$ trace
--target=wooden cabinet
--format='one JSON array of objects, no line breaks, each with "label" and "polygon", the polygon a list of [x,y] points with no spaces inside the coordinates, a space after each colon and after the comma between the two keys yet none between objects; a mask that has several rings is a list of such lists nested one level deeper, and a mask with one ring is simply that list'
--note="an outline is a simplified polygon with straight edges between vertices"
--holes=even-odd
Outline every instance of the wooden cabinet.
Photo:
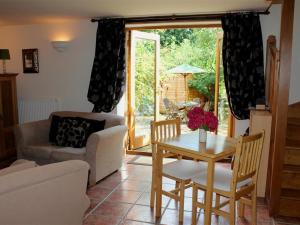
[{"label": "wooden cabinet", "polygon": [[271,130],[272,116],[270,112],[269,111],[259,110],[251,110],[250,117],[250,134],[253,134],[265,130],[265,137],[262,154],[260,167],[258,175],[257,188],[257,196],[261,197],[265,197],[268,166],[270,147],[270,140]]},{"label": "wooden cabinet", "polygon": [[2,163],[6,161],[12,160],[16,158],[16,152],[14,134],[14,127],[18,122],[17,100],[16,81],[16,76],[19,74],[11,73],[9,74],[0,74],[0,162]]}]

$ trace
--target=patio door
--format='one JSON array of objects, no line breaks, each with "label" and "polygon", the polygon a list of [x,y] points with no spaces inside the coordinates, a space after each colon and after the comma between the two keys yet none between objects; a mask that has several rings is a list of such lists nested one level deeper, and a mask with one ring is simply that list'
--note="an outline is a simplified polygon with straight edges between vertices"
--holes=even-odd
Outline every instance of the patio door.
[{"label": "patio door", "polygon": [[219,122],[218,130],[215,132],[218,134],[225,135],[223,136],[233,137],[234,130],[233,129],[234,124],[233,123],[234,120],[229,108],[226,91],[225,89],[224,78],[224,74],[222,62],[222,53],[223,37],[223,33],[219,33],[217,37],[216,48],[216,66],[215,89],[214,113],[218,118]]},{"label": "patio door", "polygon": [[129,140],[129,149],[133,150],[150,144],[150,122],[153,120],[158,120],[159,114],[159,76],[160,54],[160,38],[158,34],[137,31],[133,30],[130,35],[130,46],[128,70],[129,74],[128,79],[128,110]]}]

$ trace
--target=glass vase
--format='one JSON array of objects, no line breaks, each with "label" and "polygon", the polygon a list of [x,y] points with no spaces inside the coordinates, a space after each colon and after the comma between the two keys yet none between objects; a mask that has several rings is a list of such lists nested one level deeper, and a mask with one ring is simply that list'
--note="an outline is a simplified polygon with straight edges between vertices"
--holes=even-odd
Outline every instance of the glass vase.
[{"label": "glass vase", "polygon": [[207,131],[206,131],[203,129],[199,129],[199,142],[206,142],[207,140]]}]

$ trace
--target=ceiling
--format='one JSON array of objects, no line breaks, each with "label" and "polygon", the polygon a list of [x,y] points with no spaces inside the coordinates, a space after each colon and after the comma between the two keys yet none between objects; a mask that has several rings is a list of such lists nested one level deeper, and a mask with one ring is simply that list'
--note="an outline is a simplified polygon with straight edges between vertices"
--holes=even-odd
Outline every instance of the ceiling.
[{"label": "ceiling", "polygon": [[197,14],[247,10],[264,10],[270,5],[270,1],[264,0],[0,0],[0,25],[12,25],[25,24],[44,23],[61,22],[79,19],[88,19],[96,17],[131,17],[146,16],[169,15]]}]

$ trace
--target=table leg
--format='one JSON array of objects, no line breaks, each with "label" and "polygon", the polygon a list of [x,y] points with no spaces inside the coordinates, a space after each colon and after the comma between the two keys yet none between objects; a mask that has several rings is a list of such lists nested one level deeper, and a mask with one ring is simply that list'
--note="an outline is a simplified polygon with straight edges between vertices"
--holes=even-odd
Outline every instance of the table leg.
[{"label": "table leg", "polygon": [[155,182],[156,200],[156,212],[155,214],[157,218],[161,217],[162,196],[162,160],[162,151],[159,146],[160,145],[157,145],[156,164],[155,168],[156,172],[155,171],[156,178],[155,176],[156,182]]},{"label": "table leg", "polygon": [[204,224],[206,225],[210,225],[211,223],[212,202],[213,198],[213,194],[214,168],[214,161],[212,160],[208,160],[207,177],[207,187],[205,199],[205,219]]}]

